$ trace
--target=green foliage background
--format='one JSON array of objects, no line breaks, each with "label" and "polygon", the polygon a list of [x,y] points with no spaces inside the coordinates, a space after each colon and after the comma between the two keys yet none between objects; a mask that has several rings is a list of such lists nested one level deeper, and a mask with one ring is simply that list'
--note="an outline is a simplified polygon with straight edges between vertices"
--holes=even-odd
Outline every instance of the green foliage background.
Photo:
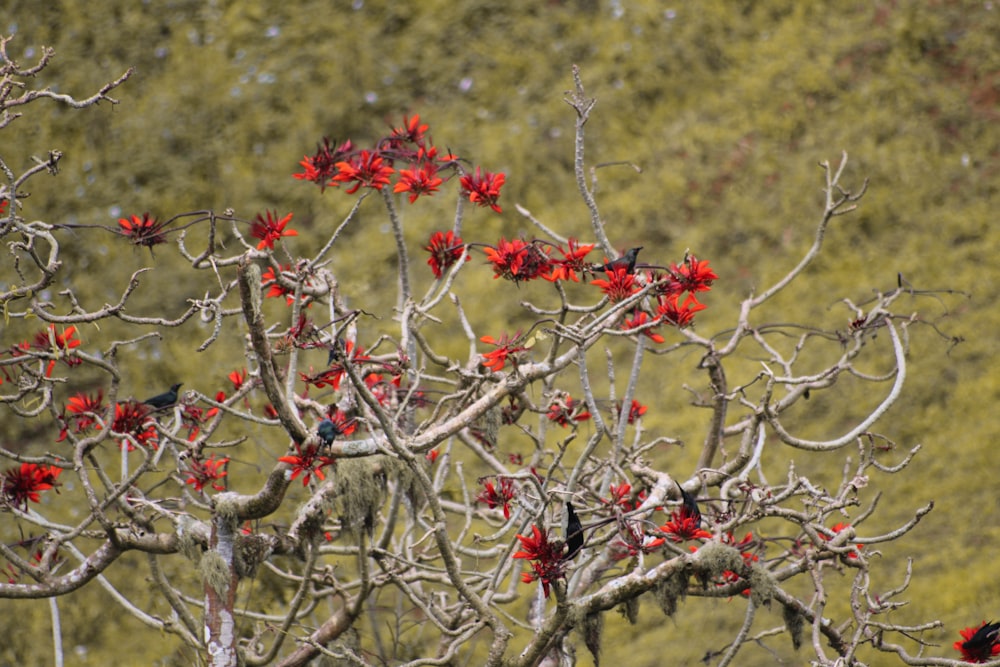
[{"label": "green foliage background", "polygon": [[[848,315],[835,301],[894,287],[899,272],[917,289],[955,289],[972,295],[950,310],[928,297],[914,304],[947,335],[965,338],[958,347],[924,327],[913,342],[906,396],[877,428],[904,446],[925,445],[907,474],[882,480],[882,511],[862,534],[903,521],[915,506],[934,499],[937,509],[908,537],[883,548],[883,587],[898,585],[906,556],[913,553],[915,580],[897,622],[944,619],[947,630],[929,635],[947,656],[959,629],[1000,614],[1000,589],[989,555],[1000,541],[1000,497],[992,480],[997,421],[989,415],[1000,396],[997,349],[996,199],[999,180],[1000,8],[989,2],[725,2],[692,3],[506,0],[375,2],[30,1],[7,0],[0,29],[17,35],[9,54],[28,65],[41,44],[55,47],[58,56],[38,82],[83,97],[135,64],[138,74],[113,94],[122,104],[79,112],[53,106],[18,121],[3,133],[3,157],[17,170],[51,147],[65,152],[59,177],[31,182],[25,218],[113,227],[118,217],[148,211],[161,218],[191,210],[232,208],[248,219],[267,208],[295,212],[293,248],[332,230],[351,205],[341,192],[318,193],[290,176],[323,135],[364,144],[409,112],[430,123],[435,142],[507,176],[501,216],[471,210],[463,236],[482,243],[530,230],[513,208],[516,201],[558,229],[587,238],[587,218],[572,177],[572,112],[562,99],[575,63],[599,105],[588,128],[589,163],[623,161],[642,167],[612,166],[599,170],[599,202],[616,246],[644,245],[646,261],[677,262],[688,247],[721,275],[698,330],[715,331],[733,320],[738,297],[785,274],[809,245],[821,205],[819,162],[850,152],[847,185],[871,182],[859,213],[835,221],[821,258],[797,288],[780,298],[788,318],[842,327]],[[636,627],[609,618],[603,658],[632,665],[693,664],[731,635],[742,616],[726,604],[689,600],[669,622],[647,604]],[[152,641],[94,585],[90,591],[60,603],[70,664],[106,664],[125,654],[133,664],[186,664],[191,656],[171,655],[173,640]],[[240,362],[241,342],[233,341],[231,360],[217,353],[210,368],[193,350],[207,332],[188,326],[176,336],[138,351],[130,372],[137,397],[155,393],[175,380],[212,395]],[[69,275],[92,309],[116,298],[132,272],[150,260],[107,234],[80,233],[67,251]],[[387,314],[395,295],[374,290],[373,274],[392,261],[393,247],[375,208],[369,207],[338,256],[337,275],[356,306]],[[647,375],[648,428],[698,444],[704,420],[679,387],[697,359],[681,359]],[[0,663],[35,664],[51,660],[47,603],[1,601],[0,618],[21,620],[0,651]],[[136,298],[135,312],[182,311],[183,266],[164,248]],[[523,322],[492,297],[509,286],[491,282],[485,266],[464,285],[466,305],[494,336]],[[454,201],[439,196],[406,211],[408,239],[418,248],[431,230],[449,226]],[[841,433],[858,395],[820,401],[802,427],[817,435]],[[114,576],[119,583],[141,586],[145,565],[136,557]],[[800,664],[784,637],[768,640],[787,664]],[[691,445],[670,462],[687,475],[695,453]],[[3,346],[23,338],[22,323],[4,324]],[[19,445],[51,449],[55,434],[45,433]],[[3,438],[29,437],[8,423]],[[831,465],[794,453],[800,465]],[[767,611],[765,624],[780,625],[780,614]],[[758,664],[772,664],[776,657],[761,651]]]}]

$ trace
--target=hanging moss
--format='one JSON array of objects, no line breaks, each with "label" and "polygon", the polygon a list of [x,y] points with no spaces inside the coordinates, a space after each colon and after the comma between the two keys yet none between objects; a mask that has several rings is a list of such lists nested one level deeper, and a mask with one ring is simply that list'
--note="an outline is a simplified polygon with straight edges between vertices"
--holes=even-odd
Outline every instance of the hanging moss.
[{"label": "hanging moss", "polygon": [[335,487],[336,501],[344,527],[354,531],[359,531],[363,528],[370,535],[374,528],[377,514],[384,500],[385,488],[385,474],[381,469],[381,459],[343,459],[338,461],[335,476]]}]

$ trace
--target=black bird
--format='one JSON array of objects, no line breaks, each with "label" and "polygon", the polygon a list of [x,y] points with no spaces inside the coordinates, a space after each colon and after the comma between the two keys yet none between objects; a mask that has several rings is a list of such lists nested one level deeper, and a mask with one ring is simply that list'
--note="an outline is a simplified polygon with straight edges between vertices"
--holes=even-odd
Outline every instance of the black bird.
[{"label": "black bird", "polygon": [[566,501],[567,516],[566,539],[567,550],[564,559],[567,560],[573,559],[581,550],[584,545],[584,531],[580,520],[571,503]]},{"label": "black bird", "polygon": [[151,406],[156,409],[160,409],[174,405],[178,399],[178,391],[183,383],[177,383],[172,386],[169,391],[157,395],[144,400],[143,403]]},{"label": "black bird", "polygon": [[344,350],[344,343],[337,337],[330,345],[328,355],[327,365],[331,366],[334,362],[343,360]]},{"label": "black bird", "polygon": [[993,656],[993,648],[1000,640],[1000,623],[987,622],[981,627],[966,641],[961,645],[961,649],[964,656],[981,659],[983,662],[990,660]]},{"label": "black bird", "polygon": [[701,517],[701,513],[695,497],[682,488],[678,482],[677,485],[681,493],[682,499],[682,506],[688,517],[695,518],[700,522]]},{"label": "black bird", "polygon": [[644,247],[638,246],[627,250],[623,255],[616,259],[603,265],[596,265],[590,270],[595,271],[609,271],[624,267],[629,275],[634,274],[635,267],[638,253]]},{"label": "black bird", "polygon": [[334,440],[341,432],[339,428],[328,418],[324,418],[318,425],[317,432],[323,445],[327,447],[331,446]]}]

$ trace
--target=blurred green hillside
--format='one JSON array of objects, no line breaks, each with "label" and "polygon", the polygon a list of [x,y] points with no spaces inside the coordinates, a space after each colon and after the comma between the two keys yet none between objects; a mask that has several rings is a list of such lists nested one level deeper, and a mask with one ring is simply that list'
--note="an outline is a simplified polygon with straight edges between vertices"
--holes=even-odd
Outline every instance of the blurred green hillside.
[{"label": "blurred green hillside", "polygon": [[[786,274],[809,245],[822,209],[820,162],[849,153],[846,184],[871,183],[858,212],[833,222],[820,260],[778,302],[790,320],[842,327],[850,315],[838,300],[864,301],[875,289],[893,289],[900,273],[916,290],[958,290],[970,297],[913,298],[913,309],[939,328],[914,327],[905,397],[876,428],[907,449],[920,442],[924,448],[906,474],[872,480],[885,493],[869,533],[899,524],[930,499],[937,507],[908,538],[883,548],[882,587],[899,585],[906,557],[913,555],[914,581],[896,622],[946,621],[929,654],[949,657],[959,629],[1000,615],[1000,588],[989,554],[1000,545],[1000,498],[991,474],[1000,427],[989,415],[1000,397],[997,351],[1000,236],[995,229],[1000,169],[1000,3],[900,1],[824,3],[787,0],[687,3],[535,0],[267,2],[6,0],[0,30],[16,36],[9,53],[25,66],[51,45],[58,55],[38,82],[84,97],[134,64],[137,74],[113,95],[122,102],[80,112],[46,105],[4,130],[0,154],[15,171],[31,165],[29,156],[57,148],[65,154],[58,177],[32,180],[24,217],[56,223],[115,226],[118,218],[148,211],[160,219],[191,210],[231,208],[247,219],[266,209],[295,213],[295,247],[309,248],[311,230],[329,234],[354,202],[337,190],[322,194],[290,176],[323,136],[364,144],[410,113],[429,123],[436,143],[506,176],[502,215],[468,211],[464,239],[493,244],[499,235],[533,234],[514,203],[563,232],[589,240],[588,216],[573,179],[573,111],[562,101],[576,63],[597,106],[587,128],[589,164],[627,162],[598,170],[598,200],[615,246],[643,245],[646,262],[678,262],[688,247],[720,275],[697,330],[705,334],[730,326],[740,297]],[[630,666],[695,665],[738,627],[742,615],[725,603],[689,599],[671,621],[647,602],[636,627],[609,617],[602,664],[626,660]],[[188,655],[169,656],[172,639],[152,644],[131,618],[109,625],[107,594],[94,590],[61,603],[69,664],[110,664],[125,653],[133,664],[187,664]],[[129,370],[135,396],[150,395],[178,380],[209,395],[241,361],[242,341],[213,352],[210,364],[192,351],[210,331],[192,323],[173,338],[139,348]],[[352,304],[389,317],[395,296],[378,290],[374,275],[393,261],[394,249],[376,202],[370,201],[335,255],[335,270]],[[132,272],[150,262],[148,254],[89,232],[65,249],[69,275],[93,308],[117,299]],[[698,443],[705,420],[681,389],[698,359],[679,357],[642,388],[649,429]],[[25,619],[0,661],[40,664],[51,661],[47,604],[0,601],[0,617]],[[162,245],[135,299],[135,313],[183,311],[184,263]],[[514,305],[537,287],[510,296],[509,309],[475,295],[493,285],[486,267],[459,287],[471,316],[495,334],[523,326]],[[823,400],[801,417],[803,433],[840,435],[852,411],[879,398],[851,394]],[[453,199],[439,196],[406,211],[407,240],[417,248],[454,218]],[[773,651],[741,654],[740,665],[802,664],[784,636],[764,640]],[[3,347],[29,334],[37,323],[4,323]],[[688,475],[697,452],[692,448],[667,454],[680,475]],[[25,438],[17,424],[3,424],[0,438]],[[762,613],[760,628],[781,625],[778,611]],[[831,464],[787,452],[802,467]],[[136,557],[135,580],[146,571]],[[430,275],[414,270],[420,287]],[[896,664],[874,655],[871,664]]]}]

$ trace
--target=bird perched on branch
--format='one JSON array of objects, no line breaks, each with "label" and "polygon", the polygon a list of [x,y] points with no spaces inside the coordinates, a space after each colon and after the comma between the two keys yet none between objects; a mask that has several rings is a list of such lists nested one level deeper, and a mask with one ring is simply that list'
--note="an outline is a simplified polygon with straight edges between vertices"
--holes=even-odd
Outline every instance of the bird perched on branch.
[{"label": "bird perched on branch", "polygon": [[318,424],[317,432],[323,445],[327,447],[331,446],[336,437],[341,434],[340,429],[329,418],[325,418]]},{"label": "bird perched on branch", "polygon": [[694,496],[686,491],[676,480],[675,483],[679,489],[682,497],[682,506],[689,517],[697,519],[700,524],[701,514],[700,509]]},{"label": "bird perched on branch", "polygon": [[143,404],[149,405],[156,409],[166,408],[177,403],[178,397],[178,391],[183,383],[177,383],[172,386],[169,391],[159,394],[142,401]]},{"label": "bird perched on branch", "polygon": [[603,265],[595,265],[591,267],[591,271],[611,271],[620,268],[625,268],[628,275],[634,274],[635,267],[638,253],[644,247],[638,246],[627,250],[623,255],[616,259]]},{"label": "bird perched on branch", "polygon": [[1000,623],[985,622],[970,636],[966,634],[970,629],[962,633],[964,637],[969,637],[965,642],[956,642],[955,648],[959,650],[967,660],[974,662],[987,662],[997,655],[995,648],[1000,642]]},{"label": "bird perched on branch", "polygon": [[584,545],[584,531],[580,520],[571,503],[566,501],[567,516],[566,539],[567,550],[564,559],[569,560],[575,557],[580,551]]}]

